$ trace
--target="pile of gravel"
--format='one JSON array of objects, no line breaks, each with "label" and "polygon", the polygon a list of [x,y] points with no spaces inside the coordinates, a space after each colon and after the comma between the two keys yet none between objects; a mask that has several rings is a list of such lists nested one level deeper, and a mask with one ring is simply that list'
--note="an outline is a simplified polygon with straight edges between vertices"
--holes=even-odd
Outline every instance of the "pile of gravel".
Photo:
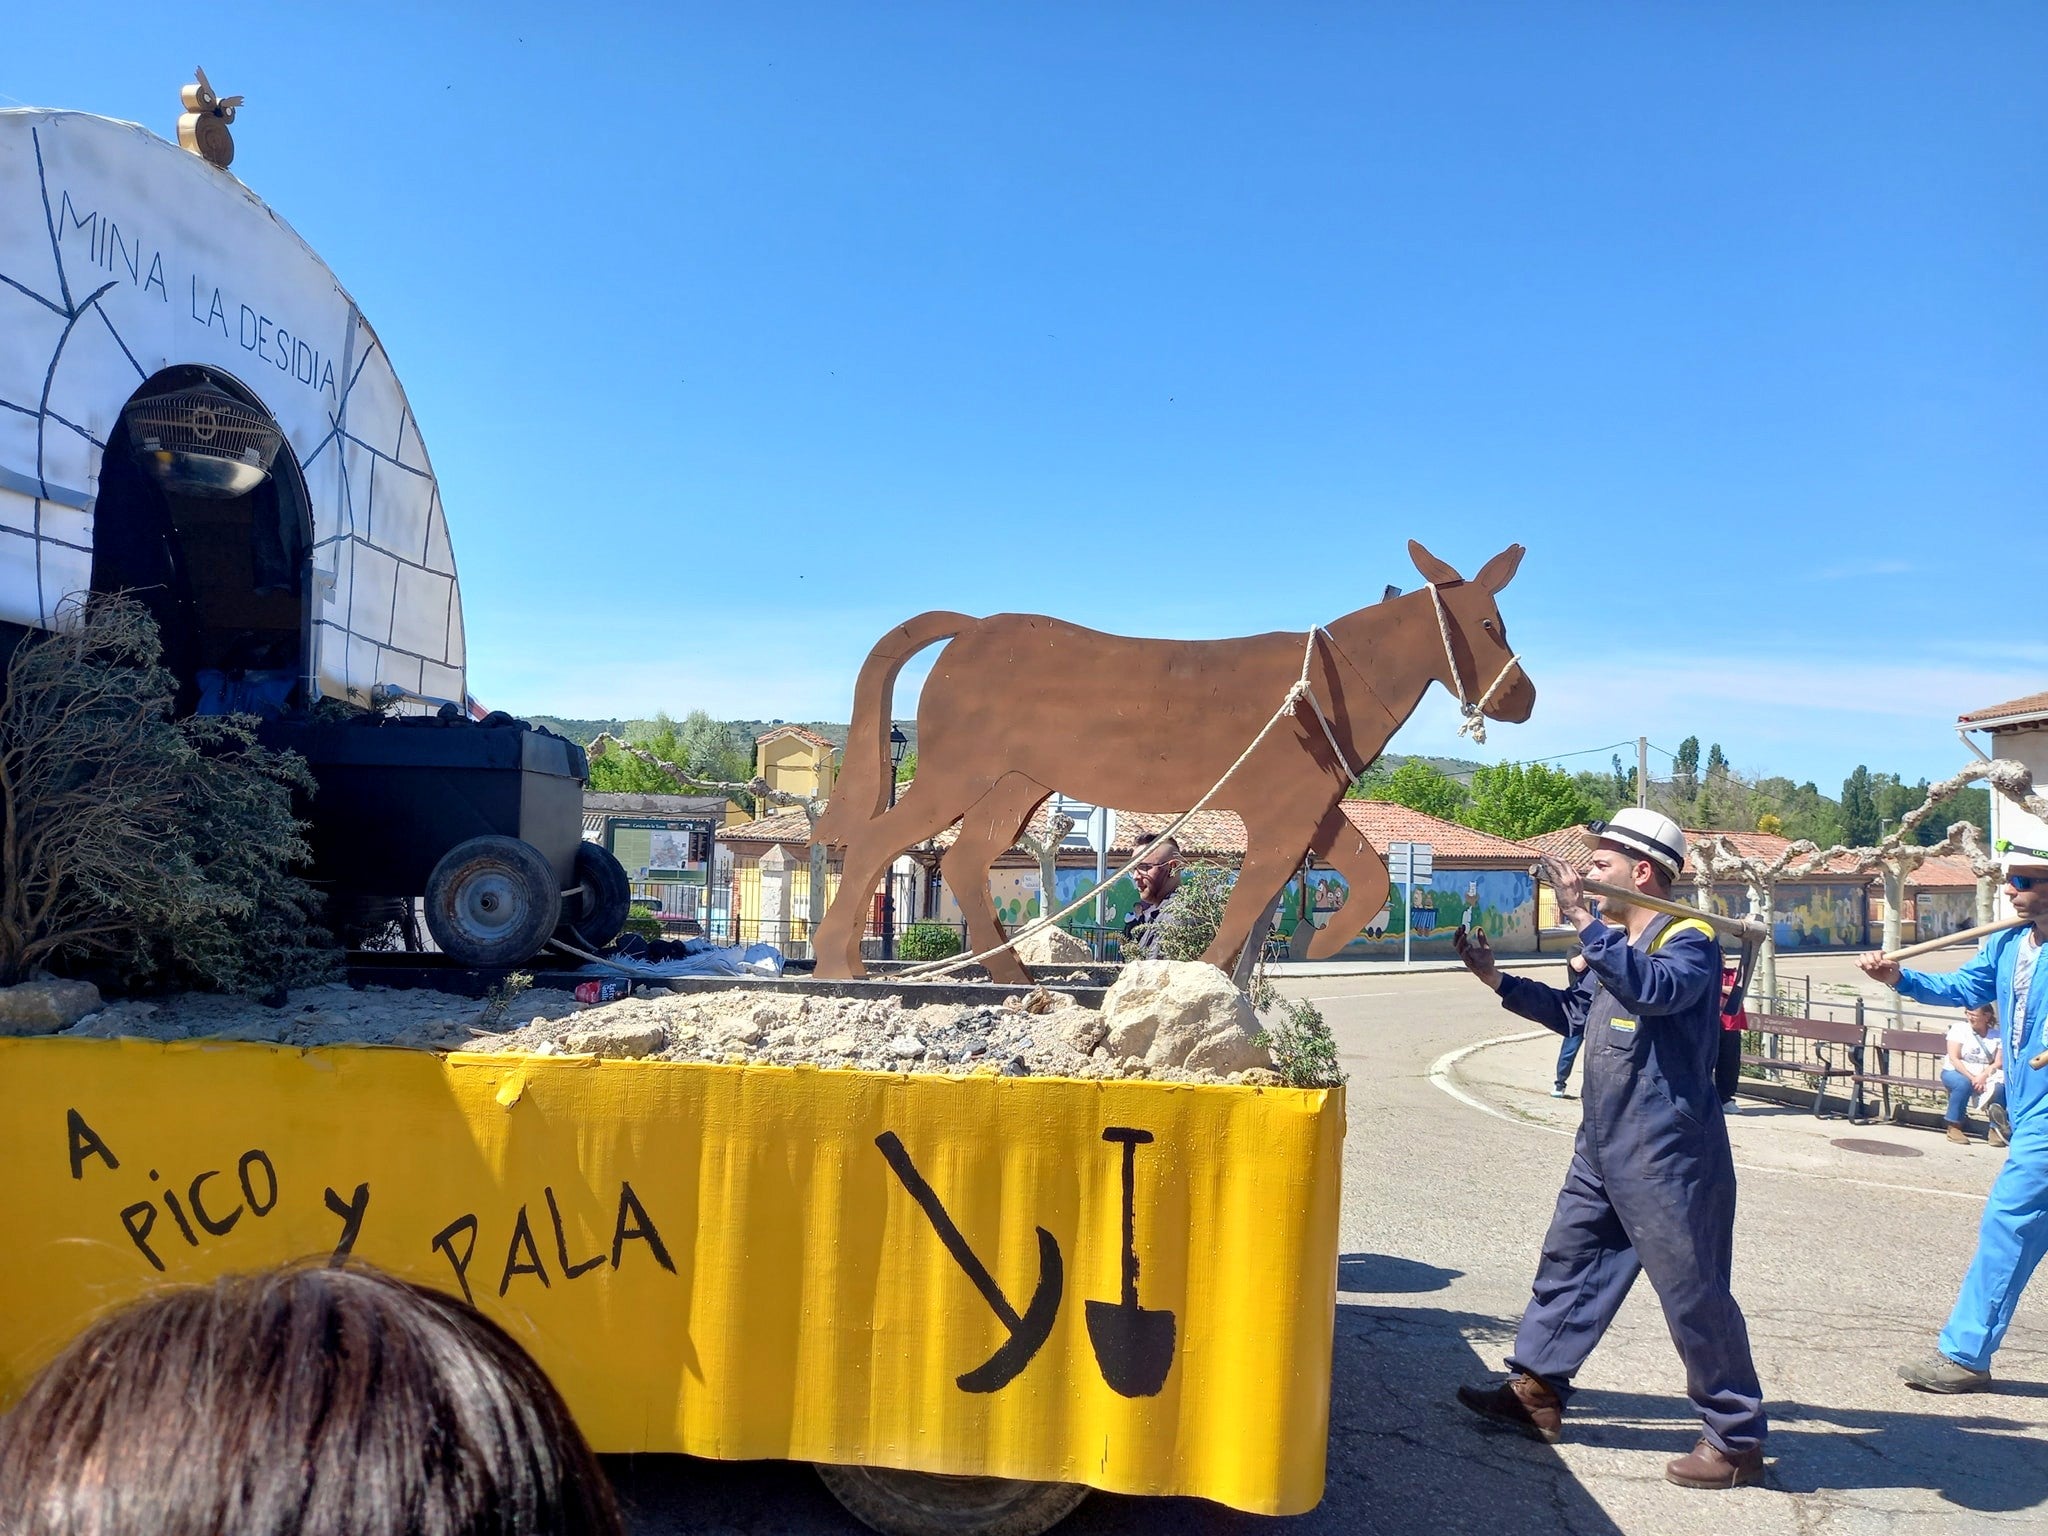
[{"label": "pile of gravel", "polygon": [[982,1004],[921,1003],[916,997],[851,998],[774,992],[742,982],[716,992],[675,993],[653,984],[610,1004],[580,1007],[568,992],[534,989],[498,1006],[434,991],[323,986],[294,993],[282,1009],[234,997],[197,994],[111,1004],[62,1032],[69,1036],[256,1041],[287,1045],[381,1044],[421,1049],[850,1068],[875,1071],[1278,1084],[1264,1051],[1249,1043],[1257,1022],[1247,1007],[1232,1015],[1226,977],[1198,963],[1146,962],[1131,966],[1100,1012],[1042,988]]},{"label": "pile of gravel", "polygon": [[432,990],[356,989],[335,982],[293,992],[283,1007],[272,1007],[244,997],[196,992],[115,1002],[83,1018],[61,1033],[73,1037],[107,1038],[126,1037],[165,1041],[212,1039],[293,1045],[379,1044],[438,1050],[469,1049],[517,1022],[573,1015],[578,1007],[569,993],[534,989],[519,996],[510,1019],[489,1017],[482,1002]]}]

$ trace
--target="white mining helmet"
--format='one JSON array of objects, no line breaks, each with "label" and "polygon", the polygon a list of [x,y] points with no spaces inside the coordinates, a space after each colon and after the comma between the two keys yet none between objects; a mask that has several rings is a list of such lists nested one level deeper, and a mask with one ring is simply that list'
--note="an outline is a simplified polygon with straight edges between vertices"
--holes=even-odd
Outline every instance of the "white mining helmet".
[{"label": "white mining helmet", "polygon": [[1590,821],[1583,830],[1588,841],[1610,843],[1651,860],[1675,878],[1683,869],[1687,845],[1682,828],[1672,818],[1647,809],[1631,807],[1619,810],[1610,819]]}]

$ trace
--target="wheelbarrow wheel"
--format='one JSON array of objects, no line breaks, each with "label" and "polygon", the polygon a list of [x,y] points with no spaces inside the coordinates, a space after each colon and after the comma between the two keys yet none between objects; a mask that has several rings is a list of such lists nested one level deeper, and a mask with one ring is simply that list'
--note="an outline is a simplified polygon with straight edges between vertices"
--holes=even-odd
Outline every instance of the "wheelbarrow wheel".
[{"label": "wheelbarrow wheel", "polygon": [[601,950],[615,941],[624,930],[631,908],[630,880],[624,866],[603,846],[586,840],[579,844],[575,862],[575,877],[580,890],[564,898],[561,936],[582,949]]},{"label": "wheelbarrow wheel", "polygon": [[559,925],[562,903],[559,880],[549,860],[530,844],[512,836],[490,835],[469,839],[449,851],[435,866],[426,885],[426,923],[439,949],[460,963],[473,966],[515,965],[535,955]]},{"label": "wheelbarrow wheel", "polygon": [[1039,1536],[1067,1518],[1087,1496],[1086,1485],[975,1476],[952,1476],[893,1469],[816,1463],[816,1471],[832,1495],[861,1522],[884,1536]]}]

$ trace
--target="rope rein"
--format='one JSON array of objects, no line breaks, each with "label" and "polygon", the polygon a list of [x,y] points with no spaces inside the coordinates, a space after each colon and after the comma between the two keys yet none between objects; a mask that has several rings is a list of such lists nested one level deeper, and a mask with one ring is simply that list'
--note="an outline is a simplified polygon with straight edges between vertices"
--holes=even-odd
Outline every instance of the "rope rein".
[{"label": "rope rein", "polygon": [[1428,587],[1434,606],[1444,652],[1450,668],[1453,688],[1459,700],[1464,719],[1457,734],[1470,736],[1475,744],[1483,745],[1486,741],[1484,710],[1509,673],[1520,663],[1519,653],[1512,653],[1490,685],[1477,701],[1469,701],[1451,638],[1447,611],[1436,582],[1429,582]]},{"label": "rope rein", "polygon": [[[1282,720],[1293,714],[1304,700],[1309,702],[1350,783],[1356,777],[1308,683],[1317,636],[1324,632],[1318,625],[1308,633],[1300,676],[1289,688],[1280,705],[1248,745],[1209,790],[1189,809],[1179,814],[1153,839],[1153,843],[1171,839],[1190,819],[1207,806]],[[1131,872],[1144,858],[1149,849],[1135,850],[1129,861],[1101,883],[1056,912],[1036,918],[1000,944],[982,952],[913,966],[896,974],[902,980],[924,979],[952,973],[1011,949],[1024,940],[1055,925],[1096,898],[1097,894]]]}]

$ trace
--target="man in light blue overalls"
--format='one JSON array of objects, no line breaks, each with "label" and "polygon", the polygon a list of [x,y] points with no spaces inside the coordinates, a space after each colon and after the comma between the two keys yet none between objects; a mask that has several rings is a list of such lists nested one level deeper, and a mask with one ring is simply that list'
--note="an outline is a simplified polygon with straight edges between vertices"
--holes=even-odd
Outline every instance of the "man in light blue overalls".
[{"label": "man in light blue overalls", "polygon": [[1947,1393],[1983,1390],[1991,1386],[1990,1362],[2006,1332],[2023,1289],[2048,1249],[2048,971],[2035,963],[2048,936],[2048,851],[2015,848],[2003,855],[2007,894],[2015,915],[2029,925],[1989,936],[1970,960],[1947,976],[1907,970],[1877,954],[1860,961],[1863,972],[1921,1003],[1970,1007],[1995,1000],[2001,1013],[2010,1142],[2005,1163],[1992,1186],[1983,1213],[1977,1250],[1933,1356],[1900,1366],[1898,1373],[1912,1388]]},{"label": "man in light blue overalls", "polygon": [[[1693,1451],[1667,1464],[1666,1477],[1681,1486],[1725,1489],[1760,1477],[1767,1424],[1744,1321],[1730,1289],[1736,1180],[1715,1077],[1720,1037],[1721,951],[1710,925],[1607,897],[1599,918],[1589,909],[1578,872],[1547,858],[1543,876],[1554,886],[1560,917],[1579,930],[1588,969],[1563,990],[1497,971],[1484,936],[1459,934],[1456,947],[1470,970],[1500,994],[1503,1007],[1561,1033],[1582,1022],[1586,1039],[1582,1121],[1504,1383],[1458,1389],[1459,1400],[1479,1415],[1545,1441],[1557,1441],[1574,1377],[1617,1314],[1638,1273],[1647,1273],[1658,1295],[1705,1432]],[[1686,857],[1683,831],[1669,817],[1634,807],[1591,825],[1584,878],[1666,899]]]}]

